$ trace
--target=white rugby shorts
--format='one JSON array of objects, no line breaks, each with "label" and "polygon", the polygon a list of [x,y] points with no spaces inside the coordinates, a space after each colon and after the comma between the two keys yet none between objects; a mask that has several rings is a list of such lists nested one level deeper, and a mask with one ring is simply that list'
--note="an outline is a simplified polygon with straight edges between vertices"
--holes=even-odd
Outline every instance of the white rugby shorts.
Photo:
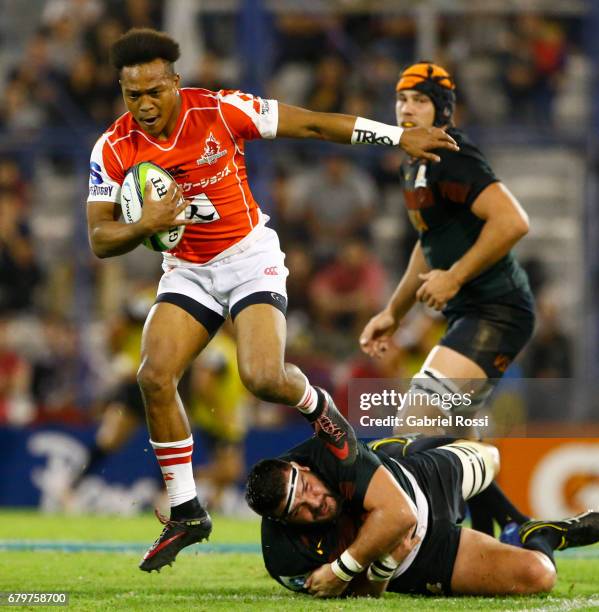
[{"label": "white rugby shorts", "polygon": [[213,334],[230,313],[233,318],[246,306],[257,303],[270,303],[285,314],[287,304],[286,281],[289,272],[284,263],[285,255],[281,250],[277,232],[263,225],[255,228],[245,238],[205,264],[196,264],[169,256],[163,262],[163,273],[157,291],[157,302],[174,303],[190,313],[206,327]]}]

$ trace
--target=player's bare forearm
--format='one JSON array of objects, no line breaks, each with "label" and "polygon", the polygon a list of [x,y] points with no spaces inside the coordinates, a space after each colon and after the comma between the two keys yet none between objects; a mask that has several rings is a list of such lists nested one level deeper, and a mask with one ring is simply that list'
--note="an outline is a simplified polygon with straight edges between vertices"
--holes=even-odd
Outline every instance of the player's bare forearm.
[{"label": "player's bare forearm", "polygon": [[429,267],[425,259],[420,242],[418,240],[413,249],[407,268],[390,299],[387,307],[393,315],[396,321],[400,321],[408,312],[415,302],[416,298],[416,293],[422,282],[419,277],[420,274],[429,271]]},{"label": "player's bare forearm", "polygon": [[340,114],[314,112],[303,108],[279,104],[279,119],[277,133],[277,137],[306,138],[315,138],[340,143],[350,143],[356,120],[356,116]]},{"label": "player's bare forearm", "polygon": [[96,224],[89,229],[89,239],[92,250],[97,257],[104,258],[121,255],[131,251],[139,245],[150,233],[141,222],[133,224],[127,224],[116,221],[103,221]]},{"label": "player's bare forearm", "polygon": [[436,162],[440,161],[440,157],[430,151],[441,148],[457,151],[459,148],[453,138],[440,128],[426,128],[420,127],[405,129],[350,115],[313,112],[303,108],[280,104],[277,132],[277,137],[306,138],[315,138],[340,143],[367,144],[374,145],[399,146],[412,157],[427,159]]},{"label": "player's bare forearm", "polygon": [[146,184],[141,218],[135,223],[125,223],[117,221],[120,213],[120,206],[110,202],[90,202],[87,206],[88,235],[91,247],[95,255],[101,258],[116,256],[129,252],[139,245],[143,240],[158,231],[163,231],[176,225],[190,225],[191,220],[178,218],[189,202],[183,199],[178,186],[174,181],[168,188],[166,194],[163,198],[153,199],[152,193]]},{"label": "player's bare forearm", "polygon": [[[364,508],[368,514],[354,542],[347,549],[354,559],[363,566],[368,566],[371,562],[392,551],[401,550],[405,551],[404,557],[410,550],[404,543],[411,541],[411,536],[417,524],[417,518],[405,494],[385,467],[380,465],[372,478],[368,487],[364,502]],[[395,558],[398,563],[402,560]]]},{"label": "player's bare forearm", "polygon": [[399,564],[409,552],[405,547],[400,547],[403,541],[409,540],[416,526],[416,520],[413,513],[394,509],[386,508],[371,511],[362,526],[355,541],[347,548],[350,553],[362,566],[367,566],[377,559],[393,551],[403,551],[403,557],[393,554],[395,559]]},{"label": "player's bare forearm", "polygon": [[391,343],[391,339],[403,318],[413,305],[417,297],[417,293],[422,285],[421,274],[429,270],[419,240],[414,248],[407,268],[389,301],[382,311],[370,319],[361,334],[359,342],[362,350],[371,357],[381,358],[388,349]]}]

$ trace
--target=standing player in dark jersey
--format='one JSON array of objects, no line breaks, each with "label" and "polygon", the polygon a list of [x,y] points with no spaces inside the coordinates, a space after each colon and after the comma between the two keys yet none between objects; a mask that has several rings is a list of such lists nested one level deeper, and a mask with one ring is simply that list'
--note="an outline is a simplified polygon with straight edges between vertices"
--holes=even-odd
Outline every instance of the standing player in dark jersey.
[{"label": "standing player in dark jersey", "polygon": [[[499,379],[530,338],[534,324],[533,299],[526,275],[510,250],[528,232],[528,219],[517,200],[499,180],[480,151],[463,132],[453,126],[452,117],[455,103],[454,82],[442,67],[422,61],[403,71],[397,86],[397,123],[402,126],[444,126],[460,147],[460,151],[440,151],[441,162],[435,165],[409,157],[402,165],[400,178],[409,217],[419,236],[407,268],[386,307],[367,324],[360,338],[361,348],[371,356],[378,357],[384,352],[403,318],[417,300],[442,312],[448,321],[448,328],[440,343],[432,349],[411,386],[420,393],[454,393],[461,390],[458,380],[477,381],[478,392],[469,408],[473,412],[480,408],[492,389],[489,379]],[[433,406],[416,411],[411,407],[412,414],[438,416],[440,412]]]},{"label": "standing player in dark jersey", "polygon": [[[588,512],[568,520],[555,522],[528,521],[520,527],[520,547],[503,544],[487,535],[460,526],[464,501],[483,494],[498,469],[498,455],[492,446],[470,441],[459,441],[404,456],[405,445],[393,438],[377,441],[369,448],[360,442],[357,460],[352,467],[344,467],[326,452],[321,441],[313,437],[279,458],[261,461],[252,470],[248,478],[247,501],[263,517],[261,535],[264,561],[269,574],[286,588],[322,597],[349,594],[378,596],[384,591],[429,594],[468,594],[475,595],[526,594],[551,591],[556,579],[552,550],[591,544],[599,541],[599,512]],[[511,504],[507,501],[494,509],[499,518]]]}]

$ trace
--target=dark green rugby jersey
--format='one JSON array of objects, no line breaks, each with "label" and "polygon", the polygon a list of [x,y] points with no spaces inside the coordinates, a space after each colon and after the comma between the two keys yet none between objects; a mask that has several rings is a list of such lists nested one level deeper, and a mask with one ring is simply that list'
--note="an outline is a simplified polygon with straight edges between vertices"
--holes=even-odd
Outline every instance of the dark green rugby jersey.
[{"label": "dark green rugby jersey", "polygon": [[358,457],[351,467],[343,467],[319,438],[313,437],[278,458],[310,467],[332,490],[343,498],[342,513],[335,522],[315,525],[289,525],[267,518],[262,519],[261,536],[263,557],[266,569],[272,577],[288,589],[301,591],[308,575],[317,568],[336,559],[355,539],[364,516],[364,497],[375,471],[384,463],[406,494],[415,502],[415,494],[412,486],[403,472],[386,452],[370,450],[363,442],[358,442]]},{"label": "dark green rugby jersey", "polygon": [[305,581],[311,572],[319,567],[336,559],[355,539],[362,521],[359,516],[344,511],[335,522],[319,525],[289,525],[266,518],[262,518],[261,533],[262,550],[265,566],[271,577],[290,590],[303,591]]},{"label": "dark green rugby jersey", "polygon": [[[436,163],[410,159],[401,164],[400,180],[409,217],[419,236],[425,258],[431,268],[447,270],[468,251],[477,239],[485,222],[472,213],[471,208],[478,195],[489,185],[499,181],[483,155],[464,133],[451,127],[447,132],[454,138],[460,147],[460,151],[436,150],[442,161]],[[518,289],[530,294],[527,276],[511,252],[463,286],[456,296],[447,303],[446,311],[474,303],[487,302]]]}]

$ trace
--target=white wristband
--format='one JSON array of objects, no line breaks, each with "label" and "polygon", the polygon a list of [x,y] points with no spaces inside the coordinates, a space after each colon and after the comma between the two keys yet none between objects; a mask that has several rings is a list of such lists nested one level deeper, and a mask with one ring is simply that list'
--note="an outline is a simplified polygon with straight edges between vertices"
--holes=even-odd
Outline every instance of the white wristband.
[{"label": "white wristband", "polygon": [[364,567],[354,559],[352,555],[346,550],[341,554],[339,558],[332,562],[331,567],[334,574],[340,579],[346,582],[351,581],[355,576],[363,571]]},{"label": "white wristband", "polygon": [[390,580],[399,564],[390,554],[377,560],[370,565],[368,569],[367,576],[368,580],[374,582],[381,582]]},{"label": "white wristband", "polygon": [[357,117],[353,130],[351,140],[351,144],[370,144],[375,145],[398,146],[403,132],[403,128],[374,121],[361,117]]},{"label": "white wristband", "polygon": [[351,581],[354,576],[346,573],[340,566],[338,558],[331,563],[331,569],[336,576],[341,580],[347,582]]}]

